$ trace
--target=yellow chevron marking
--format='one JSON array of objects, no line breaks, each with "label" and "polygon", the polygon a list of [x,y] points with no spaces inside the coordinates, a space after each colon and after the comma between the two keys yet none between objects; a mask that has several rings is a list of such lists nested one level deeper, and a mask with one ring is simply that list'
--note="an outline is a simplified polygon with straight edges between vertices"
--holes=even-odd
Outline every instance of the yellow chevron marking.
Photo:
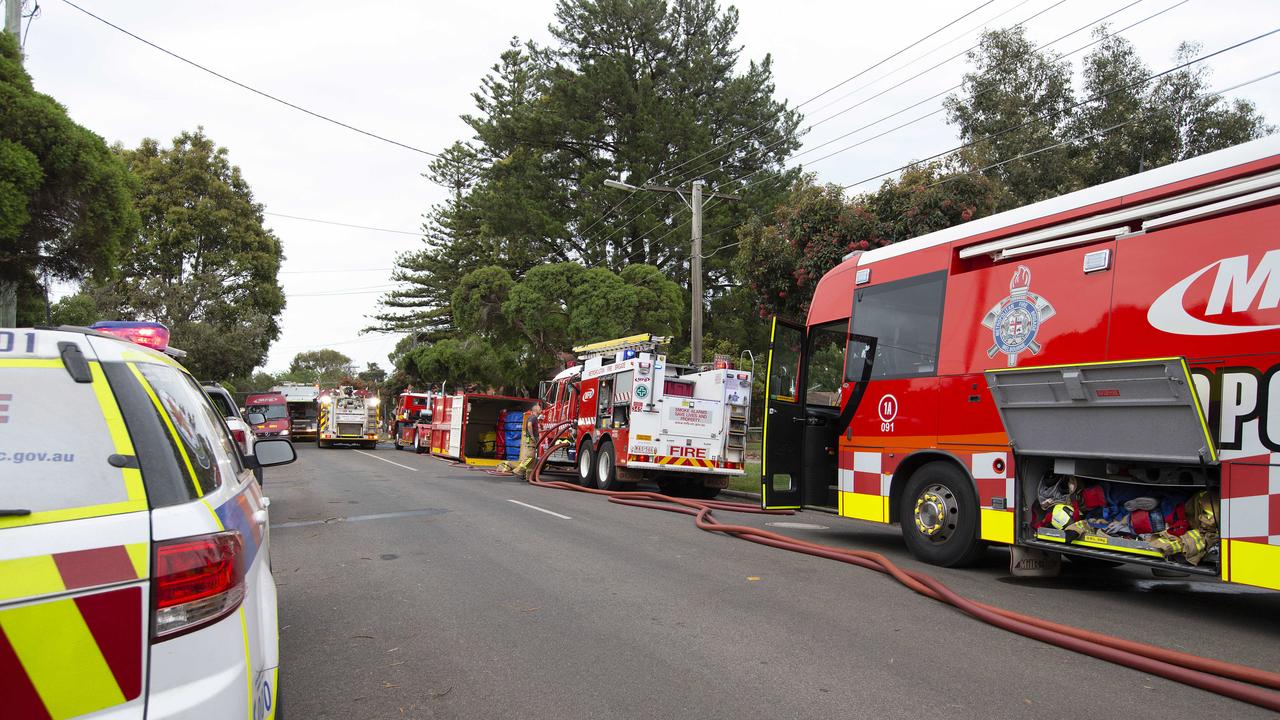
[{"label": "yellow chevron marking", "polygon": [[30,597],[59,592],[65,590],[65,585],[51,555],[37,556],[0,561],[0,601],[22,597]]},{"label": "yellow chevron marking", "polygon": [[138,578],[145,578],[149,576],[149,562],[150,556],[149,543],[143,542],[141,543],[131,543],[124,546]]},{"label": "yellow chevron marking", "polygon": [[73,600],[65,599],[14,608],[0,613],[0,628],[6,635],[32,683],[54,720],[74,717],[125,702],[124,697],[108,665]]}]

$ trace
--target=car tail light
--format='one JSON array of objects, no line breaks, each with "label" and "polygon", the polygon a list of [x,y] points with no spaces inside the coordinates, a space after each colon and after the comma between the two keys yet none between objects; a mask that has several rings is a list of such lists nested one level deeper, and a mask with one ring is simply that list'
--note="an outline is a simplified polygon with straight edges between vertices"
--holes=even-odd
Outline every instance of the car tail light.
[{"label": "car tail light", "polygon": [[242,429],[232,429],[231,432],[234,439],[237,443],[242,445],[246,442],[246,438],[245,433]]},{"label": "car tail light", "polygon": [[238,531],[230,531],[159,542],[156,546],[153,583],[154,639],[158,642],[183,634],[217,621],[235,611],[245,596],[243,557],[243,539]]}]

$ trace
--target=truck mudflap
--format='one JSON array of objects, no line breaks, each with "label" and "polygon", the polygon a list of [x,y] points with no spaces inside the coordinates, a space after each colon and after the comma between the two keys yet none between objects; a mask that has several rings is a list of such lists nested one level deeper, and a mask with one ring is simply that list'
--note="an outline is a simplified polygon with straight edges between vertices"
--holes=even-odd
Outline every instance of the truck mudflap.
[{"label": "truck mudflap", "polygon": [[1195,465],[1216,463],[1218,458],[1186,361],[1182,357],[988,370],[984,376],[1013,447],[1020,455],[1138,461]]}]

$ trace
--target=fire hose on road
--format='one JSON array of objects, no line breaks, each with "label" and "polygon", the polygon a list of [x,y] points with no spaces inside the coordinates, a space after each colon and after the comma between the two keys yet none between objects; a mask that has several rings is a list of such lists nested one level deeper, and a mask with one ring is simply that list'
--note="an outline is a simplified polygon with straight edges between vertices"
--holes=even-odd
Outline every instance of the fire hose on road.
[{"label": "fire hose on road", "polygon": [[773,511],[742,503],[678,498],[647,491],[608,491],[584,487],[575,483],[540,478],[546,461],[555,450],[569,446],[567,440],[560,440],[567,427],[555,426],[542,435],[554,439],[538,454],[525,478],[531,485],[606,496],[613,503],[691,515],[700,530],[722,533],[755,543],[852,564],[886,574],[919,594],[950,605],[973,618],[1017,634],[1274,711],[1280,712],[1280,673],[1245,666],[1124,639],[1007,610],[963,597],[936,579],[921,572],[902,568],[880,553],[839,548],[805,541],[752,526],[721,523],[712,513],[717,510],[757,514],[792,514],[792,511]]}]

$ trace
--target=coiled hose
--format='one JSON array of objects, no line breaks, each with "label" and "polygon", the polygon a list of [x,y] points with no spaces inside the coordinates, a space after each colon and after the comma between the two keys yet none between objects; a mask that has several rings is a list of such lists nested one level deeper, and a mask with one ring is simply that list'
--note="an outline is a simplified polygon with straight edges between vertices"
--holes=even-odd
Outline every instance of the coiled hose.
[{"label": "coiled hose", "polygon": [[560,439],[568,429],[567,423],[549,429],[543,436],[554,438],[536,458],[525,478],[531,485],[606,496],[612,503],[692,515],[699,530],[722,533],[755,543],[855,565],[886,574],[917,593],[952,606],[966,614],[991,625],[1068,650],[1098,658],[1280,713],[1280,673],[1203,657],[1082,629],[1007,610],[961,596],[933,577],[918,571],[903,569],[879,553],[846,549],[813,543],[754,527],[721,523],[713,514],[714,510],[759,514],[792,514],[734,502],[677,498],[650,491],[605,491],[567,482],[540,478],[548,457],[556,450],[568,446],[568,441]]}]

